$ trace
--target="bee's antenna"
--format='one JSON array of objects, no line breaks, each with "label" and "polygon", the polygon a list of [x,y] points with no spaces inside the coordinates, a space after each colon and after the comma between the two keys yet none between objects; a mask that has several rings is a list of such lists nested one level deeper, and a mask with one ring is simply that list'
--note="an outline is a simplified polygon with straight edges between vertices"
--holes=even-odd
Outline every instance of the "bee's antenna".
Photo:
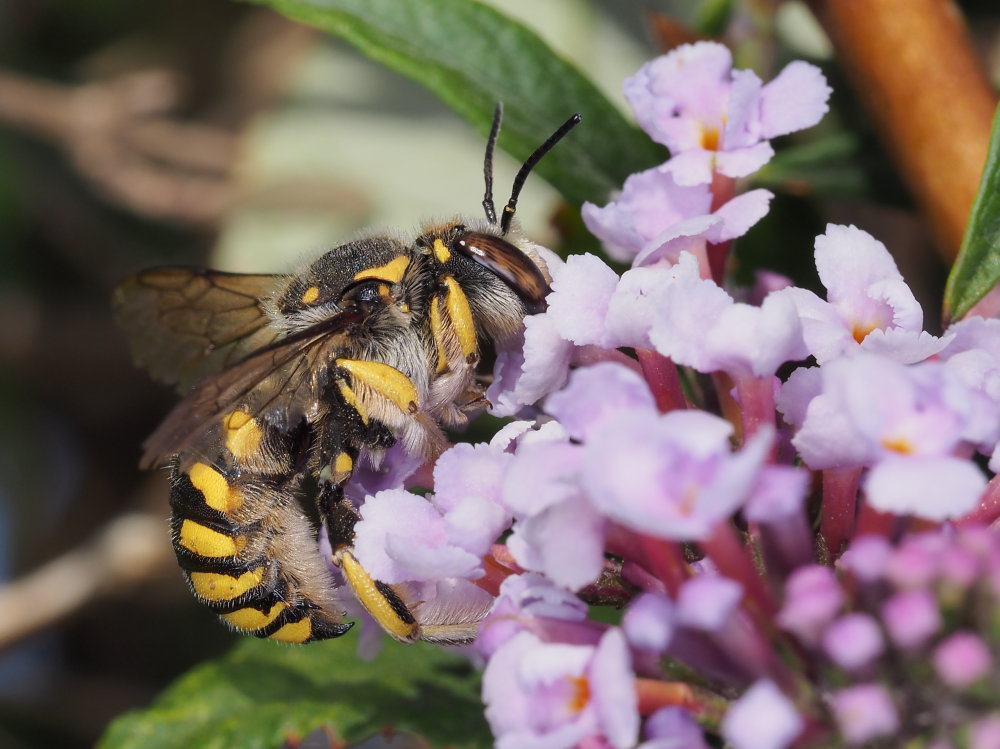
[{"label": "bee's antenna", "polygon": [[[521,190],[529,174],[536,164],[574,127],[582,120],[582,116],[578,113],[573,115],[565,122],[528,157],[515,177],[511,196],[503,211],[500,223],[501,235],[507,234],[512,219],[516,210],[517,200]],[[492,200],[491,205],[487,210],[487,214],[491,214]],[[499,123],[495,118],[494,125]]]},{"label": "bee's antenna", "polygon": [[495,206],[493,200],[493,160],[494,148],[497,141],[503,114],[503,102],[498,102],[494,111],[492,124],[487,143],[484,163],[485,195],[482,203],[489,223],[495,225],[497,221]]}]

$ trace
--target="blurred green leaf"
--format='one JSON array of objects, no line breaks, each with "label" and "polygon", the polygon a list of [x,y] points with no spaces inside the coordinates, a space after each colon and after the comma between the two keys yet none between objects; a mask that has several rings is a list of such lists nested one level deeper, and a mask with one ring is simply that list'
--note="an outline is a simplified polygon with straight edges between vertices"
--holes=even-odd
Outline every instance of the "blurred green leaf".
[{"label": "blurred green leaf", "polygon": [[698,34],[708,37],[719,37],[725,34],[733,12],[733,0],[704,0],[696,5],[692,22],[692,26]]},{"label": "blurred green leaf", "polygon": [[859,162],[860,145],[856,136],[849,133],[836,133],[802,143],[779,149],[773,158],[753,176],[754,186],[773,188],[791,194],[813,194],[858,197],[868,193],[866,176]]},{"label": "blurred green leaf", "polygon": [[605,203],[611,191],[619,188],[627,175],[665,161],[666,154],[616,109],[587,77],[551,50],[533,31],[475,0],[256,0],[288,16],[345,39],[374,60],[423,84],[484,133],[488,132],[495,103],[502,100],[505,110],[500,146],[522,161],[575,111],[583,114],[583,122],[540,163],[538,171],[570,201],[577,204],[585,200]]},{"label": "blurred green leaf", "polygon": [[1000,106],[994,118],[990,145],[978,192],[972,208],[960,251],[947,281],[944,300],[944,314],[946,319],[953,320],[963,317],[969,309],[1000,281]]},{"label": "blurred green leaf", "polygon": [[290,647],[247,638],[221,659],[198,666],[161,694],[151,708],[124,715],[113,722],[99,745],[101,749],[277,749],[287,738],[301,737],[321,726],[329,726],[345,741],[354,742],[388,728],[425,737],[433,746],[484,747],[491,744],[479,697],[478,676],[464,659],[432,645],[403,646],[389,641],[373,661],[361,661],[354,653],[355,643],[347,639]]}]

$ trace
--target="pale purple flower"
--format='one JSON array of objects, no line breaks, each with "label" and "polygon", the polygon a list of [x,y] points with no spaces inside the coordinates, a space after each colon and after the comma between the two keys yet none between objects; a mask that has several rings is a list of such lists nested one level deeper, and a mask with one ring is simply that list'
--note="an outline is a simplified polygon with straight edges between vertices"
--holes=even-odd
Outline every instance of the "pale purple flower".
[{"label": "pale purple flower", "polygon": [[666,707],[654,712],[647,720],[644,727],[644,742],[639,745],[639,749],[708,749],[702,730],[695,720],[685,711],[676,707]]},{"label": "pale purple flower", "polygon": [[[544,576],[529,572],[510,576],[503,581],[489,614],[480,622],[480,633],[475,642],[475,649],[488,658],[501,646],[521,631],[530,631],[540,637],[549,633],[559,636],[566,641],[573,641],[580,636],[582,629],[578,627],[572,630],[564,625],[584,623],[587,617],[587,606],[570,591],[554,584]],[[596,643],[600,636],[600,630],[595,626],[590,629],[593,638],[589,642]],[[573,640],[568,635],[568,631],[573,631]]]},{"label": "pale purple flower", "polygon": [[[471,523],[461,521],[457,528],[451,525],[437,508],[428,500],[404,490],[386,490],[368,498],[361,509],[361,519],[355,527],[354,553],[372,576],[386,583],[433,580],[454,577],[476,578],[482,574],[481,559],[489,546],[474,553],[461,546],[468,541],[461,534]],[[475,518],[487,524],[493,521],[491,542],[504,527],[504,510],[493,503],[485,502],[475,508],[483,512]]]},{"label": "pale purple flower", "polygon": [[503,481],[502,494],[504,504],[515,516],[513,531],[507,542],[509,550],[520,565],[527,569],[543,572],[555,582],[575,590],[593,581],[604,567],[604,532],[606,521],[588,501],[578,481],[584,454],[581,446],[557,440],[525,444],[519,449]]},{"label": "pale purple flower", "polygon": [[628,176],[618,198],[602,208],[587,202],[581,212],[588,229],[603,242],[608,255],[617,260],[639,266],[664,261],[674,264],[682,251],[701,251],[707,243],[718,243],[742,236],[766,214],[773,194],[763,189],[752,190],[735,197],[713,210],[713,195],[707,184],[681,186],[667,169],[671,162],[665,165]]},{"label": "pale purple flower", "polygon": [[609,302],[605,324],[608,334],[616,345],[645,349],[654,348],[649,336],[654,319],[662,313],[664,296],[672,282],[693,283],[701,278],[697,259],[689,252],[680,253],[677,263],[671,266],[658,266],[630,269],[623,274]]},{"label": "pale purple flower", "polygon": [[[869,502],[880,511],[914,515],[937,520],[965,515],[975,507],[986,485],[985,477],[972,462],[954,455],[968,439],[978,439],[978,422],[972,408],[976,401],[956,378],[940,363],[928,363],[907,367],[888,358],[860,353],[853,357],[836,359],[820,368],[822,392],[809,400],[801,426],[792,441],[806,465],[814,469],[859,465],[873,466],[864,485]],[[779,398],[779,407],[793,414],[802,412],[800,404],[789,405],[789,398]],[[795,391],[808,399],[808,388]]]},{"label": "pale purple flower", "polygon": [[820,565],[809,565],[800,568],[793,573],[786,583],[785,599],[777,618],[778,625],[795,634],[800,640],[809,645],[818,645],[823,631],[828,624],[839,612],[844,602],[844,594],[831,569]]},{"label": "pale purple flower", "polygon": [[849,572],[860,581],[867,583],[875,582],[882,578],[893,554],[893,547],[885,537],[873,535],[864,535],[854,539],[847,550],[838,561],[837,566]]},{"label": "pale purple flower", "polygon": [[532,405],[548,394],[561,388],[567,379],[574,346],[559,334],[551,317],[544,313],[525,317],[522,351],[501,352],[494,369],[495,380],[487,390],[486,397],[492,405],[491,412],[497,416],[514,416],[525,406]]},{"label": "pale purple flower", "polygon": [[884,652],[884,640],[880,629],[875,619],[864,613],[851,613],[832,621],[825,631],[822,638],[823,649],[833,662],[846,671],[856,671],[869,664]]},{"label": "pale purple flower", "polygon": [[552,291],[547,299],[548,307],[544,314],[549,317],[562,338],[579,346],[591,344],[608,348],[605,322],[608,305],[619,281],[618,275],[601,259],[588,253],[580,255],[571,255],[552,283]]},{"label": "pale purple flower", "polygon": [[938,578],[942,556],[950,543],[942,534],[935,532],[909,534],[894,551],[885,569],[885,577],[899,590],[916,590],[930,588]]},{"label": "pale purple flower", "polygon": [[949,636],[934,649],[932,659],[939,678],[948,686],[960,689],[971,685],[990,673],[993,667],[993,659],[988,647],[978,635],[968,631],[959,631]]},{"label": "pale purple flower", "polygon": [[624,412],[634,410],[656,412],[655,401],[645,380],[631,369],[616,363],[602,362],[590,367],[581,368],[574,371],[566,387],[550,396],[546,402],[546,411],[557,419],[562,424],[573,439],[584,441],[599,430],[611,419]]},{"label": "pale purple flower", "polygon": [[674,283],[664,295],[663,306],[652,327],[650,338],[659,352],[677,362],[703,372],[725,371],[735,376],[767,377],[773,375],[782,364],[808,357],[798,315],[790,300],[779,293],[769,295],[760,307],[735,302],[726,292],[709,280],[690,283]]},{"label": "pale purple flower", "polygon": [[483,677],[483,699],[487,706],[486,715],[496,738],[496,746],[502,749],[570,749],[590,737],[601,737],[614,749],[626,749],[638,742],[639,720],[636,695],[628,650],[620,630],[611,629],[603,636],[597,647],[543,642],[530,632],[521,632],[502,645],[490,659]]},{"label": "pale purple flower", "polygon": [[809,487],[810,477],[809,472],[799,467],[780,465],[764,466],[759,475],[758,480],[745,506],[745,513],[748,520],[755,523],[780,523],[791,516],[799,515],[802,511],[803,503]]},{"label": "pale purple flower", "polygon": [[485,444],[457,443],[439,456],[434,466],[434,505],[444,513],[460,504],[468,497],[472,496],[500,504],[499,484],[502,477],[512,459],[511,455],[498,448]]},{"label": "pale purple flower", "polygon": [[947,346],[940,353],[940,357],[946,361],[946,367],[958,379],[963,382],[977,401],[972,413],[979,419],[977,446],[985,454],[992,454],[989,466],[993,472],[1000,471],[1000,381],[1000,320],[968,317],[950,326],[946,332]]},{"label": "pale purple flower", "polygon": [[406,488],[416,472],[424,462],[424,457],[413,454],[405,449],[405,445],[400,441],[387,450],[377,466],[373,466],[371,460],[358,460],[350,481],[345,489],[345,494],[359,505],[369,496],[384,490]]},{"label": "pale purple flower", "polygon": [[804,721],[788,698],[770,680],[760,680],[748,689],[740,698],[733,702],[722,721],[722,735],[736,749],[784,749],[789,746],[804,727]]},{"label": "pale purple flower", "polygon": [[904,650],[913,650],[923,647],[938,631],[942,625],[941,615],[938,600],[928,589],[904,591],[895,594],[886,600],[881,609],[881,616],[891,640],[898,647]]},{"label": "pale purple flower", "polygon": [[1000,749],[1000,713],[995,712],[979,720],[974,722],[969,727],[968,749]]},{"label": "pale purple flower", "polygon": [[826,233],[816,238],[815,260],[820,279],[827,290],[826,302],[807,289],[791,287],[778,292],[794,301],[802,320],[804,337],[810,351],[821,365],[838,356],[859,350],[881,354],[904,363],[921,361],[941,350],[948,343],[923,331],[923,311],[903,279],[885,246],[866,232],[853,226],[831,225],[827,226]]},{"label": "pale purple flower", "polygon": [[624,90],[639,123],[653,139],[666,145],[675,157],[673,169],[679,182],[686,184],[710,183],[714,171],[733,177],[746,176],[764,165],[773,154],[769,139],[815,125],[826,111],[830,90],[818,69],[803,62],[792,62],[772,81],[766,85],[750,70],[732,70],[732,58],[728,48],[716,43],[701,42],[682,46],[648,63],[634,76],[626,80]]},{"label": "pale purple flower", "polygon": [[732,427],[728,422],[704,412],[691,410],[671,412],[661,416],[651,412],[631,410],[619,415],[587,441],[581,474],[590,501],[609,518],[638,532],[674,540],[696,540],[705,537],[715,525],[729,517],[747,499],[770,448],[772,435],[765,430],[754,436],[740,452],[732,453],[729,442]]},{"label": "pale purple flower", "polygon": [[874,684],[860,684],[836,691],[832,697],[831,705],[842,735],[850,744],[858,746],[880,737],[895,735],[900,722],[891,697],[882,685]]},{"label": "pale purple flower", "polygon": [[677,625],[676,607],[669,597],[661,594],[647,593],[634,600],[624,614],[622,621],[622,628],[630,644],[637,649],[659,652],[663,652],[669,645]]},{"label": "pale purple flower", "polygon": [[676,614],[677,622],[684,626],[708,632],[720,631],[737,616],[739,605],[743,596],[742,586],[735,581],[725,577],[707,574],[693,576],[681,586],[678,596]]}]

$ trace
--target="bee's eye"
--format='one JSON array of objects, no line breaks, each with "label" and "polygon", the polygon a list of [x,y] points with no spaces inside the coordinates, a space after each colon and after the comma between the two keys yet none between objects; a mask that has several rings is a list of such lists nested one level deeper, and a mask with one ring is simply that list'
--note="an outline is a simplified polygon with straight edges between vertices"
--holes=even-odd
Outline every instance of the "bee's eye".
[{"label": "bee's eye", "polygon": [[366,280],[351,285],[346,288],[342,296],[343,306],[352,305],[368,305],[379,302],[389,294],[389,286],[384,281],[374,280]]},{"label": "bee's eye", "polygon": [[547,281],[535,263],[522,251],[502,238],[494,235],[470,232],[460,236],[454,247],[462,254],[476,261],[504,280],[525,302],[530,313],[540,312],[544,307],[544,300],[549,291]]}]

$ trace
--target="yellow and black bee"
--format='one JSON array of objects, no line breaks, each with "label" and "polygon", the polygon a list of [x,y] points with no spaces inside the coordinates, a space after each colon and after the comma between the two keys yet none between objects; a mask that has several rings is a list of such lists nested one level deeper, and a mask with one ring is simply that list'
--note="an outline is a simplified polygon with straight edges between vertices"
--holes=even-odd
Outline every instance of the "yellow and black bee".
[{"label": "yellow and black bee", "polygon": [[475,621],[418,622],[403,590],[370,578],[352,554],[353,528],[359,514],[343,491],[361,457],[377,464],[386,449],[399,442],[409,454],[432,460],[446,445],[441,428],[461,425],[484,404],[483,353],[521,331],[524,316],[542,310],[549,285],[534,246],[510,227],[519,193],[531,169],[581,118],[575,114],[533,153],[516,176],[510,199],[498,221],[492,198],[492,157],[503,110],[498,104],[486,150],[485,222],[460,220],[427,227],[409,244],[390,236],[366,236],[334,248],[300,272],[288,276],[244,275],[192,268],[157,268],[130,277],[114,292],[115,317],[129,336],[135,359],[162,381],[177,384],[186,395],[146,443],[142,466],[169,465],[172,544],[195,597],[239,631],[292,643],[337,637],[347,631],[328,560],[319,552],[319,524],[324,525],[332,548],[332,558],[362,604],[391,635],[400,640],[469,641],[475,634]]}]

